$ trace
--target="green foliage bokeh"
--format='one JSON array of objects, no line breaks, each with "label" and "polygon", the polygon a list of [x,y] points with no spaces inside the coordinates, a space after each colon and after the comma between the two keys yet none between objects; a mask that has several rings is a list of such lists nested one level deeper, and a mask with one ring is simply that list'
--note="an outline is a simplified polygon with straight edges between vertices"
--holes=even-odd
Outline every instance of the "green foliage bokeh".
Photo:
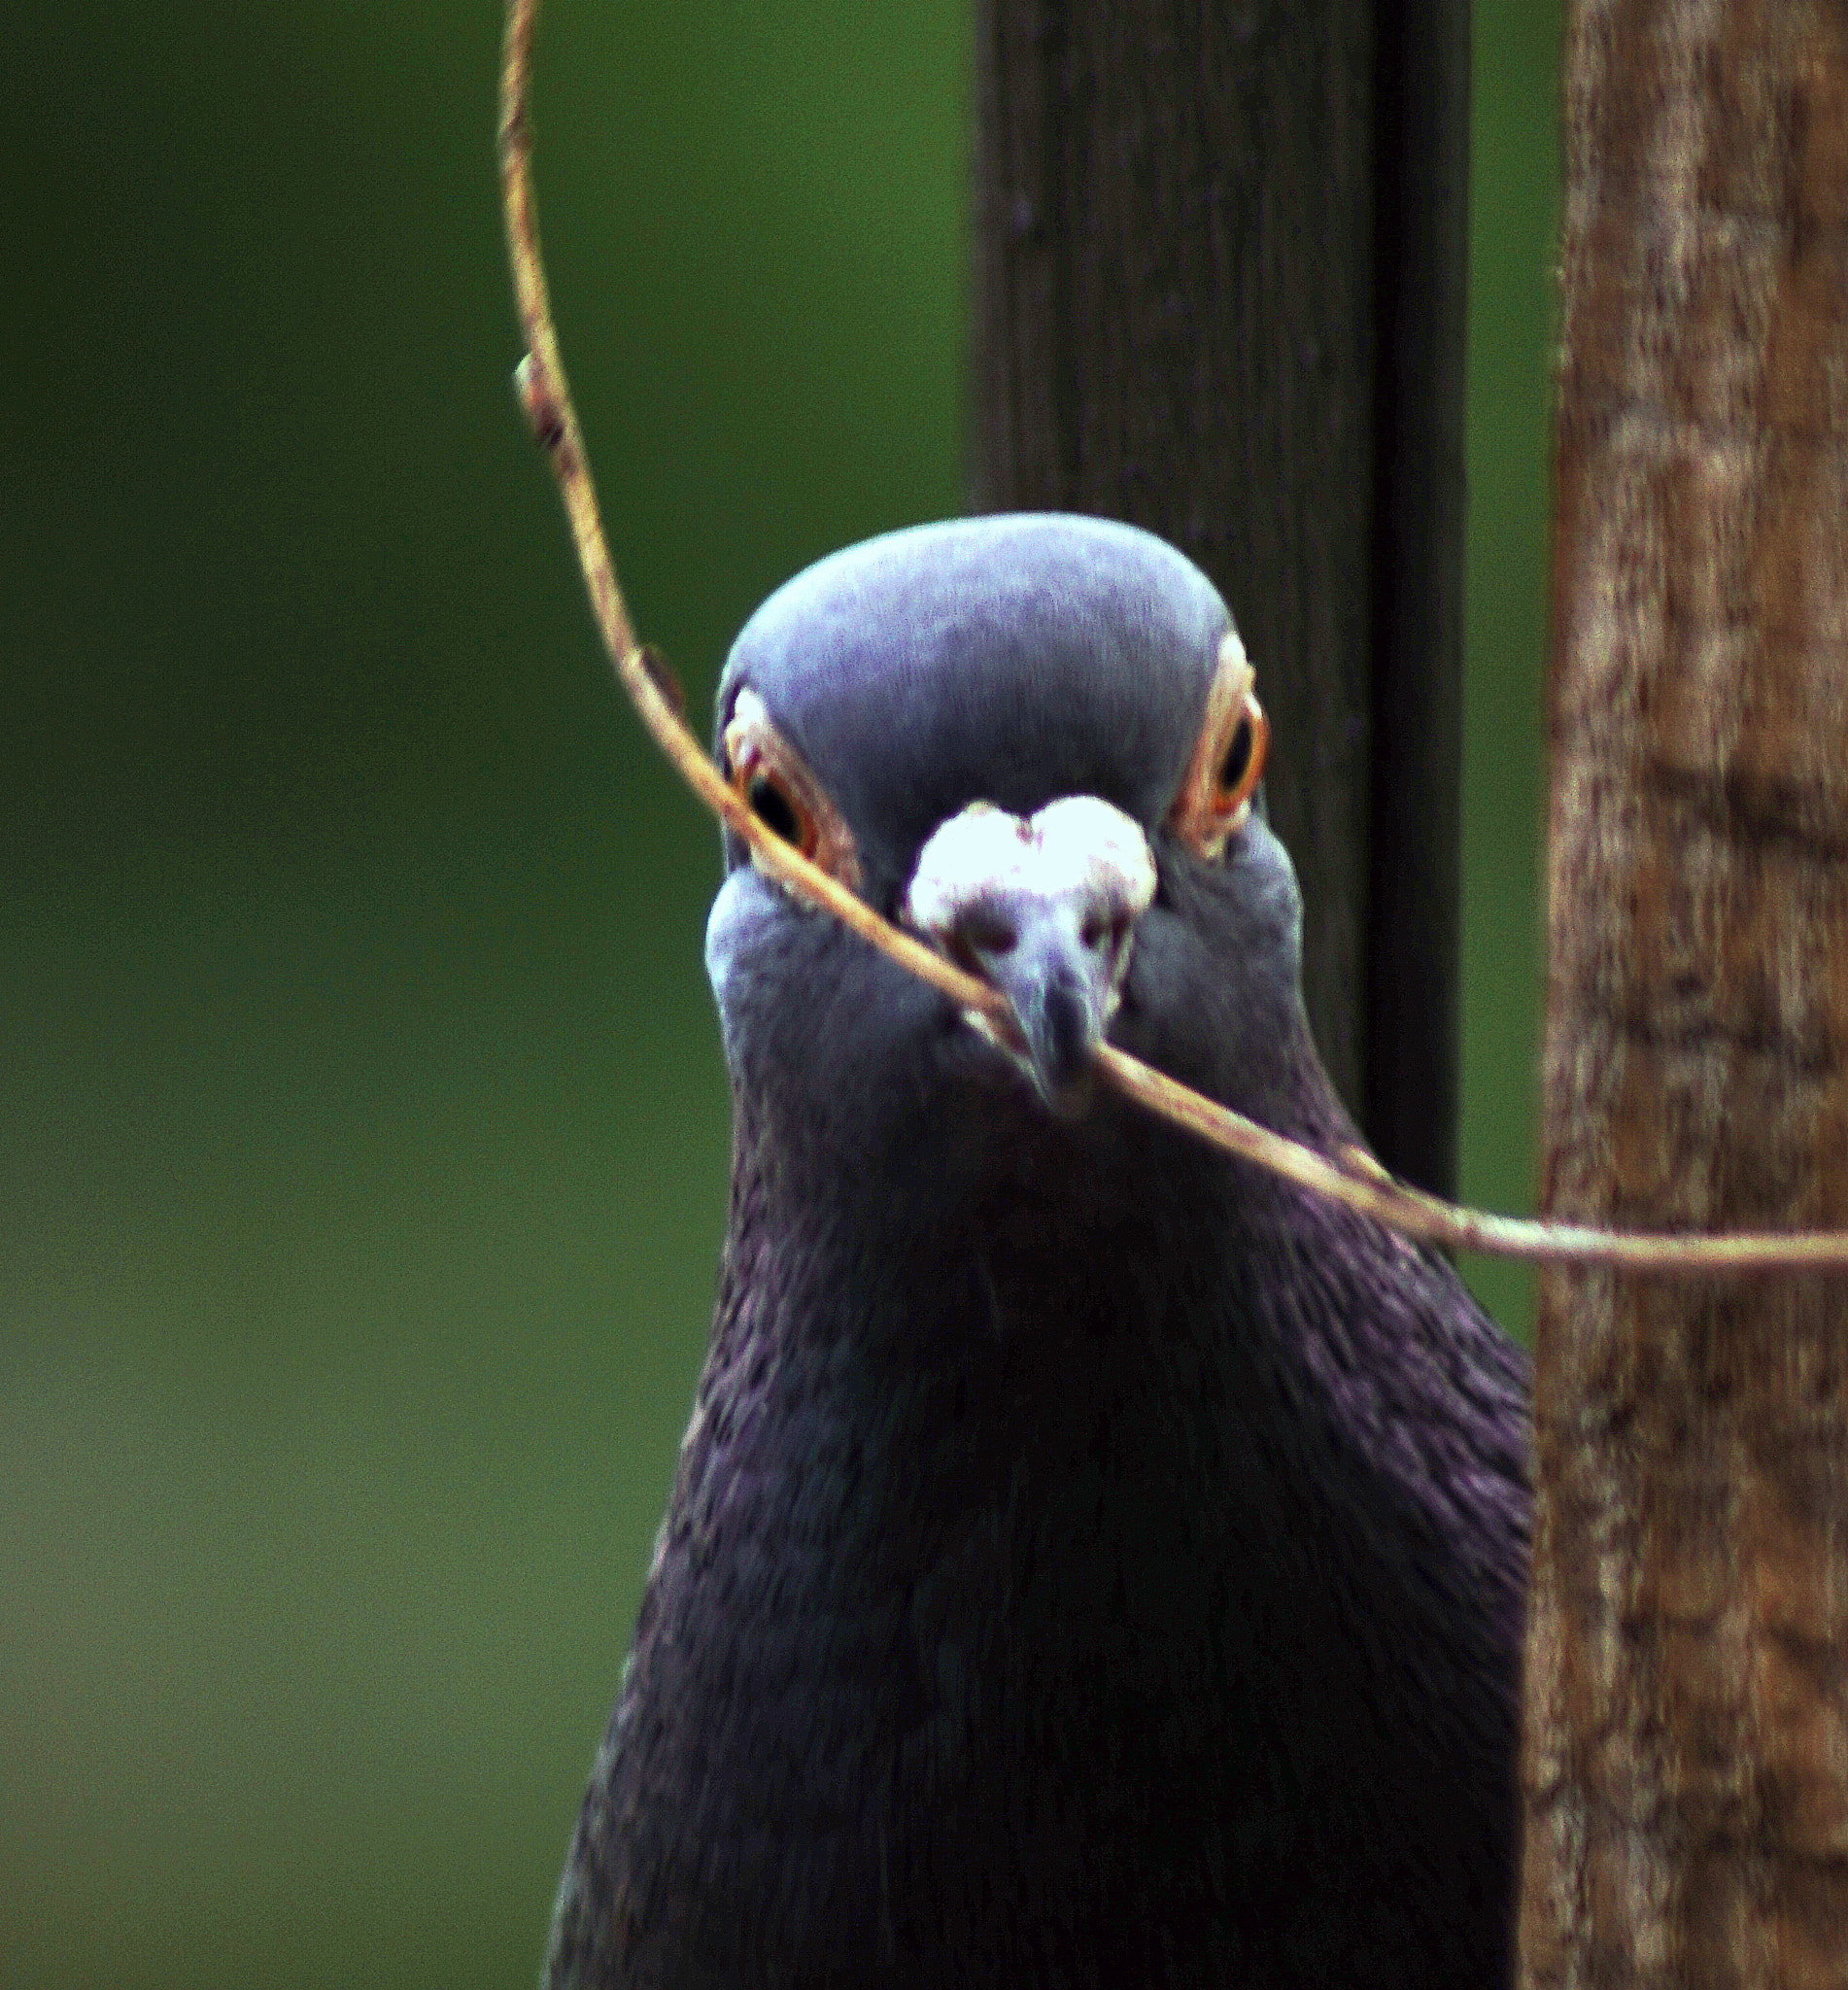
[{"label": "green foliage bokeh", "polygon": [[[7,725],[0,741],[0,1980],[9,1985],[491,1984],[530,1981],[584,1771],[610,1699],[702,1342],[725,1191],[726,1106],[699,952],[717,839],[644,746],[599,659],[551,487],[516,421],[492,139],[498,25],[490,7],[208,4],[180,13],[80,0],[13,22],[4,490]],[[961,7],[553,5],[541,34],[537,161],[557,304],[618,559],[638,616],[703,707],[729,637],[758,598],[813,556],[885,527],[958,510],[967,31]],[[1529,1202],[1548,323],[1557,17],[1546,1],[1478,22],[1472,297],[1465,1189],[1507,1208]],[[1520,1321],[1525,1286],[1490,1269],[1482,1289]]]}]

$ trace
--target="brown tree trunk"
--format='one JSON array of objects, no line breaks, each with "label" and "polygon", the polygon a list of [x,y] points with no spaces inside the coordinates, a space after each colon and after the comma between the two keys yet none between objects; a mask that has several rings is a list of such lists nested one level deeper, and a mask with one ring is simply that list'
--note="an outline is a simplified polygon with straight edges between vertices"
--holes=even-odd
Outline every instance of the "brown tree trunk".
[{"label": "brown tree trunk", "polygon": [[[1838,0],[1575,0],[1567,36],[1563,360],[1557,455],[1545,1196],[1557,1214],[1670,1227],[1848,1224],[1848,12]],[[1523,1982],[1540,1985],[1848,1983],[1848,1281],[1787,1277],[1706,1286],[1555,1273],[1543,1285],[1537,1371],[1537,1530],[1526,1694]]]},{"label": "brown tree trunk", "polygon": [[1169,537],[1206,567],[1234,608],[1277,733],[1268,786],[1272,817],[1303,875],[1308,1005],[1329,1070],[1389,1165],[1434,1187],[1452,1184],[1454,1160],[1467,0],[1311,0],[1289,7],[1228,0],[980,0],[977,34],[978,203],[973,459],[976,502],[985,508],[1070,508],[1131,520]]}]

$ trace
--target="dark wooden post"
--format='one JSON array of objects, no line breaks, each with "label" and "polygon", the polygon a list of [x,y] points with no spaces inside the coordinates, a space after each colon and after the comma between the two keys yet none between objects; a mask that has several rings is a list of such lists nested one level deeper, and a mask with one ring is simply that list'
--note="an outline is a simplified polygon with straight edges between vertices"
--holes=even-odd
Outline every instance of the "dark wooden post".
[{"label": "dark wooden post", "polygon": [[[1558,423],[1544,1186],[1557,1214],[1668,1227],[1843,1225],[1848,1212],[1848,13],[1838,0],[1574,0],[1567,32],[1563,358]],[[1537,1525],[1526,1694],[1523,1983],[1533,1986],[1848,1983],[1848,1280],[1785,1277],[1709,1286],[1555,1273],[1542,1284],[1536,1376]]]},{"label": "dark wooden post", "polygon": [[1308,1005],[1330,1071],[1389,1165],[1431,1186],[1450,1187],[1454,1170],[1463,335],[1467,117],[1466,0],[1312,0],[1286,8],[1237,0],[982,0],[977,32],[978,203],[973,462],[975,501],[984,508],[1057,507],[1103,513],[1149,526],[1199,560],[1232,603],[1277,730],[1269,806],[1304,879]]}]

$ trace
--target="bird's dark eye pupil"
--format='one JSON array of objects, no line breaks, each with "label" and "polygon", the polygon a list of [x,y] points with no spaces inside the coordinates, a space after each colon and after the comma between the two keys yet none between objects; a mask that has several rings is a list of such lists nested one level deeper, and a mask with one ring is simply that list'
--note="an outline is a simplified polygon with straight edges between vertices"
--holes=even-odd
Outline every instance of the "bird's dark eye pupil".
[{"label": "bird's dark eye pupil", "polygon": [[1223,792],[1235,791],[1244,779],[1250,764],[1253,742],[1253,733],[1249,719],[1242,717],[1234,732],[1219,769],[1218,783]]},{"label": "bird's dark eye pupil", "polygon": [[779,838],[794,844],[800,841],[800,824],[796,810],[788,796],[768,777],[760,775],[749,783],[748,800],[753,812]]}]

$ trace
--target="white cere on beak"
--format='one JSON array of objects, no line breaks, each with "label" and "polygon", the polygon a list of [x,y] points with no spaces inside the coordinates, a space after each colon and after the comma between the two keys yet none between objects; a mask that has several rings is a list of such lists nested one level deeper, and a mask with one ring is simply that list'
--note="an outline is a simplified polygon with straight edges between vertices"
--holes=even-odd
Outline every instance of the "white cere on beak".
[{"label": "white cere on beak", "polygon": [[905,917],[918,931],[933,935],[949,934],[971,909],[1012,897],[1089,906],[1133,921],[1152,902],[1157,869],[1142,827],[1126,813],[1099,798],[1081,795],[1058,799],[1025,820],[986,802],[975,802],[940,827],[924,844],[906,897]]},{"label": "white cere on beak", "polygon": [[903,904],[905,920],[958,962],[1008,995],[1019,1035],[1012,1043],[979,1012],[966,1012],[970,1025],[1014,1058],[1054,1113],[1070,1118],[1084,1110],[1092,1050],[1118,1006],[1136,922],[1153,900],[1157,869],[1143,829],[1123,811],[1093,796],[1056,800],[1025,821],[988,803],[975,803],[939,828],[923,847]]}]

